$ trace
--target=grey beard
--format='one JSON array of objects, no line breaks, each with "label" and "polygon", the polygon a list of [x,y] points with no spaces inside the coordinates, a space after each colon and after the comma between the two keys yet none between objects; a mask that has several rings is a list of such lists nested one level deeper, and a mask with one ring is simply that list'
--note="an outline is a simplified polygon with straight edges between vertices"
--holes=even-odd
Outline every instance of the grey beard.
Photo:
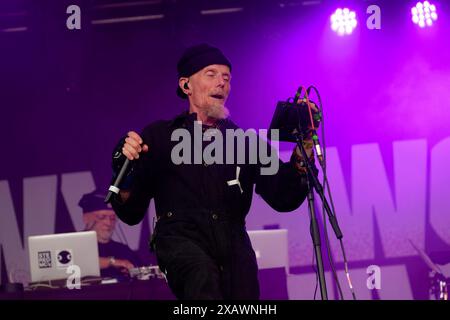
[{"label": "grey beard", "polygon": [[205,115],[210,118],[217,119],[224,119],[228,118],[230,113],[228,109],[224,106],[220,106],[214,105],[205,110]]}]

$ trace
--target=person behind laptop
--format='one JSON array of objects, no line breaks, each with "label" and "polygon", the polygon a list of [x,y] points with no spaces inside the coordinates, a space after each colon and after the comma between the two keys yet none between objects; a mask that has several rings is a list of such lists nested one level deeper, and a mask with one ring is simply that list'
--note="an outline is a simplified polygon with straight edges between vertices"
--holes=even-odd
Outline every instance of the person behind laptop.
[{"label": "person behind laptop", "polygon": [[97,235],[101,276],[115,278],[122,282],[129,277],[129,269],[133,268],[140,265],[140,260],[136,253],[126,245],[112,240],[112,236],[115,230],[117,219],[116,215],[110,205],[104,203],[105,195],[97,190],[84,195],[79,202],[79,206],[83,209],[83,221],[85,225],[85,231],[91,230],[96,231]]}]

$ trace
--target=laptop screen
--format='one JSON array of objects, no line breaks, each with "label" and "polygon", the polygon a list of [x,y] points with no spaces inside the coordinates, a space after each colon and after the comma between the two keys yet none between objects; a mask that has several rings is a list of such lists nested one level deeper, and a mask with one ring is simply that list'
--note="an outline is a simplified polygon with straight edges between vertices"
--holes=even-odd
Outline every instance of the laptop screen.
[{"label": "laptop screen", "polygon": [[288,234],[286,229],[275,229],[273,230],[261,230],[247,231],[257,258],[258,268],[261,269],[267,269],[272,268],[285,267],[288,274],[289,268],[288,245]]},{"label": "laptop screen", "polygon": [[88,276],[100,276],[98,249],[97,239],[95,230],[94,231],[80,232],[33,236],[28,237],[30,269],[32,282],[41,282],[51,280],[58,280],[67,279],[71,273],[66,269],[70,266],[74,265],[79,267],[81,278]]}]

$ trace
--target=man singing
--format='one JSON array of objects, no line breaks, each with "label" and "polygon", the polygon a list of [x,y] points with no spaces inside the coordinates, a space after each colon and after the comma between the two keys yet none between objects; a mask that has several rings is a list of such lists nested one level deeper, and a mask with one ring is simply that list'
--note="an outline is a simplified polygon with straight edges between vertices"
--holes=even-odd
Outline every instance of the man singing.
[{"label": "man singing", "polygon": [[[230,92],[231,72],[232,67],[230,62],[219,49],[206,44],[189,47],[178,62],[178,96],[189,101],[189,109],[171,120],[153,122],[146,127],[140,135],[132,131],[120,141],[113,155],[113,166],[117,173],[126,158],[134,160],[132,169],[121,186],[120,194],[113,200],[112,205],[119,218],[130,225],[138,224],[143,218],[152,198],[155,202],[157,221],[150,245],[155,252],[160,268],[166,275],[170,288],[178,299],[259,299],[259,291],[256,258],[246,231],[245,220],[251,204],[253,189],[274,209],[281,212],[293,211],[301,205],[307,195],[307,181],[305,170],[300,165],[302,159],[299,151],[294,150],[290,163],[284,163],[276,157],[278,172],[265,175],[262,170],[269,163],[260,161],[244,163],[237,161],[236,149],[225,148],[223,159],[228,159],[227,154],[234,152],[230,157],[236,161],[220,161],[213,163],[195,161],[195,148],[199,147],[195,138],[190,141],[192,152],[183,151],[181,157],[191,160],[180,163],[174,160],[174,148],[178,142],[174,140],[174,132],[186,132],[194,136],[198,127],[201,135],[209,135],[209,139],[201,140],[200,149],[205,151],[218,135],[226,138],[226,130],[240,129],[228,118],[229,112],[225,105]],[[261,147],[262,140],[258,139],[259,145],[253,149],[250,142],[245,144],[245,160],[250,159]],[[312,157],[312,143],[307,143],[307,155]]]}]

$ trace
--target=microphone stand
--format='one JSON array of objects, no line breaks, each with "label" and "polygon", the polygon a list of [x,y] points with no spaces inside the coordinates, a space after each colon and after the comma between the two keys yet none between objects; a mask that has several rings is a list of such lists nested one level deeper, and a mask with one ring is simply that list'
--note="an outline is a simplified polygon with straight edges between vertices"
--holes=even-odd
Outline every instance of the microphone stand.
[{"label": "microphone stand", "polygon": [[[328,219],[337,238],[341,240],[343,236],[338,224],[337,220],[325,196],[324,190],[313,170],[313,165],[310,161],[303,146],[304,135],[308,132],[306,129],[312,125],[317,127],[319,124],[319,119],[315,119],[311,125],[305,110],[301,110],[296,103],[301,92],[301,86],[297,92],[294,103],[286,102],[278,102],[277,106],[270,125],[270,129],[280,130],[280,136],[276,138],[281,141],[296,142],[297,146],[301,152],[307,171],[307,183],[308,191],[307,195],[310,221],[310,230],[313,243],[320,285],[321,294],[323,301],[328,299],[321,248],[321,239],[319,229],[319,225],[314,206],[314,189],[317,193],[323,203],[323,207],[328,216]],[[320,147],[317,140],[314,140],[316,147]],[[324,170],[324,165],[319,157],[320,164]],[[318,138],[313,135],[313,140]]]},{"label": "microphone stand", "polygon": [[342,239],[343,236],[336,219],[330,208],[322,187],[318,179],[314,173],[312,165],[303,146],[303,139],[304,141],[303,133],[295,132],[294,134],[297,145],[303,157],[303,161],[305,162],[307,171],[308,199],[308,204],[310,219],[310,230],[313,243],[316,260],[319,279],[322,300],[328,300],[325,278],[324,273],[324,269],[321,248],[321,242],[319,229],[314,204],[314,197],[313,188],[316,190],[322,201],[329,218],[330,223],[338,239]]},{"label": "microphone stand", "polygon": [[303,146],[303,134],[297,133],[295,135],[297,145],[302,154],[307,170],[307,178],[308,194],[307,194],[309,214],[310,218],[310,231],[313,243],[315,255],[321,294],[322,300],[328,300],[328,297],[324,272],[324,268],[321,249],[321,242],[319,229],[314,204],[314,194],[312,186],[312,180],[316,178],[312,170],[312,166],[308,158],[305,150]]}]

